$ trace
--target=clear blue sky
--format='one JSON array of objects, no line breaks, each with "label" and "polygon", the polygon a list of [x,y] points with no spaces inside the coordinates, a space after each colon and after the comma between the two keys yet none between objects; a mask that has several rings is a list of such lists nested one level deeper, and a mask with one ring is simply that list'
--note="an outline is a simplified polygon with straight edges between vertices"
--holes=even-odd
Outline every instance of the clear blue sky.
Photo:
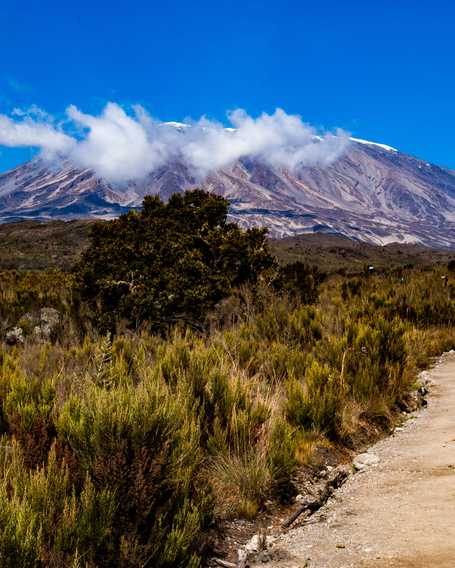
[{"label": "clear blue sky", "polygon": [[[181,120],[188,116],[196,118],[203,114],[223,121],[227,110],[242,106],[252,115],[282,107],[288,112],[301,114],[306,122],[327,128],[342,127],[356,136],[386,143],[434,162],[455,168],[455,2],[436,0],[338,0],[334,1],[278,0],[105,1],[1,0],[0,8],[0,113],[8,113],[15,107],[25,107],[35,104],[58,116],[71,103],[90,113],[98,112],[110,100],[126,105],[141,103],[155,116],[164,120]],[[0,172],[29,157],[31,151],[0,148]]]}]

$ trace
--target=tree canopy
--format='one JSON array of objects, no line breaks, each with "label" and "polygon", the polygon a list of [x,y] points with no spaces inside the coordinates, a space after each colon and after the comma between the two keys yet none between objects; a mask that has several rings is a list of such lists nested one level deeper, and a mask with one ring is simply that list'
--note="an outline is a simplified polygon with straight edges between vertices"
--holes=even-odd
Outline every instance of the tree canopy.
[{"label": "tree canopy", "polygon": [[91,304],[98,326],[104,330],[113,329],[115,322],[121,319],[127,320],[132,327],[137,327],[146,322],[153,328],[158,329],[180,321],[197,327],[201,324],[209,310],[241,284],[255,284],[263,272],[275,265],[266,245],[266,229],[243,230],[227,220],[229,202],[223,198],[200,190],[194,190],[172,196],[166,204],[157,196],[145,196],[141,212],[132,211],[112,221],[96,223],[92,229],[90,245],[75,268],[76,280],[83,298]]}]

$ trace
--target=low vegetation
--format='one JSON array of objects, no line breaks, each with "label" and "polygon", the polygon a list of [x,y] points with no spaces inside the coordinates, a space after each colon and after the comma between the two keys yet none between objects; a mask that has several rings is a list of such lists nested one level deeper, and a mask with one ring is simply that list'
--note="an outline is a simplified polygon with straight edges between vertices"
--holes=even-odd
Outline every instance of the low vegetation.
[{"label": "low vegetation", "polygon": [[[310,266],[316,265],[322,272],[328,273],[343,272],[349,274],[362,273],[369,264],[379,269],[399,268],[406,265],[418,268],[430,268],[436,265],[445,266],[452,260],[455,264],[455,256],[452,250],[434,250],[411,244],[391,244],[383,247],[354,241],[338,235],[319,233],[276,239],[268,239],[270,250],[283,265],[299,261]],[[0,225],[0,270],[50,270],[54,269],[70,271],[90,244],[90,233],[95,222],[91,220],[76,220],[68,222],[58,221],[23,221]]]},{"label": "low vegetation", "polygon": [[[145,296],[150,307],[138,321],[132,304],[120,309],[124,294],[108,305],[98,294],[97,281],[124,277],[119,264],[130,241],[130,229],[120,226],[142,222],[136,213],[94,233],[91,246],[75,273],[6,271],[0,274],[0,314],[4,338],[9,327],[22,325],[25,341],[12,346],[3,341],[0,351],[0,565],[8,567],[109,567],[114,566],[199,567],[210,548],[210,538],[220,521],[242,517],[252,519],[272,503],[289,503],[295,493],[295,476],[301,465],[310,462],[317,445],[353,447],[371,426],[387,428],[395,411],[404,405],[420,368],[428,364],[429,358],[455,346],[455,273],[439,267],[431,270],[406,269],[347,277],[338,275],[323,279],[321,272],[298,264],[282,269],[268,256],[261,233],[243,233],[229,226],[225,242],[207,240],[208,250],[230,260],[236,247],[245,251],[246,272],[237,265],[220,275],[210,264],[191,281],[188,260],[166,280],[171,287],[182,286],[182,302],[209,279],[219,292],[213,296],[203,287],[203,310],[194,299],[196,312],[173,323],[171,314],[182,314],[182,304],[167,304],[166,318],[156,312],[154,268],[150,274]],[[63,317],[51,341],[38,340],[23,318],[44,306],[56,308]],[[199,246],[183,231],[177,255],[159,259],[162,267],[171,269],[179,255],[198,255]],[[133,278],[155,266],[152,262],[138,266],[148,239],[142,238],[129,263]],[[106,244],[115,233],[124,240],[117,260],[110,256]],[[223,210],[212,229],[203,224],[196,231],[219,231],[225,221]],[[205,200],[201,193],[184,197],[177,205],[185,208],[194,199]],[[103,273],[94,259],[101,249],[107,266]],[[250,254],[259,252],[260,263],[252,264]],[[159,280],[158,291],[168,293],[167,284]],[[86,289],[88,272],[97,278]]]},{"label": "low vegetation", "polygon": [[89,234],[94,221],[88,220],[78,220],[69,222],[59,221],[40,222],[36,221],[23,221],[14,223],[0,224],[0,270],[45,270],[56,269],[69,271],[78,259],[82,251],[86,249],[89,243]]},{"label": "low vegetation", "polygon": [[397,269],[401,267],[431,268],[437,265],[446,267],[449,261],[455,258],[453,250],[434,250],[415,244],[393,243],[386,246],[378,246],[349,239],[340,235],[317,233],[270,240],[270,247],[273,254],[284,264],[299,261],[309,265],[316,265],[321,271],[329,273],[354,274],[365,272],[371,264],[378,270],[384,270]]}]

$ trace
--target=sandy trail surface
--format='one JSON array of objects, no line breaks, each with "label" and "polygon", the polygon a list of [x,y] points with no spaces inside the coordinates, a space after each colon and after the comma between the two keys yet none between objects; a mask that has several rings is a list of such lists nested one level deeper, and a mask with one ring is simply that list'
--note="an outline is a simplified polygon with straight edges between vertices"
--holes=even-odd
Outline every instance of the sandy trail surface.
[{"label": "sandy trail surface", "polygon": [[[443,356],[429,373],[433,383],[428,407],[418,412],[391,436],[374,445],[368,452],[379,458],[379,463],[351,476],[328,503],[303,526],[287,532],[273,546],[273,560],[266,565],[281,568],[346,568],[350,567],[371,568],[376,567],[455,568],[455,354],[452,352]],[[265,565],[257,562],[255,568]]]}]

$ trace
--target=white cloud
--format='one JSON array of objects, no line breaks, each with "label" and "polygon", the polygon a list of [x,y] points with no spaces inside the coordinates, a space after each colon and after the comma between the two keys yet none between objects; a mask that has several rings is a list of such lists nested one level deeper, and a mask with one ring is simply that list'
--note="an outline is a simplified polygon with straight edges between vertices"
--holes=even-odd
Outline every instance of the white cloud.
[{"label": "white cloud", "polygon": [[27,147],[36,147],[41,149],[45,154],[50,155],[58,153],[66,153],[70,152],[75,143],[74,139],[54,127],[51,123],[42,120],[36,121],[31,118],[27,117],[19,121],[14,120],[4,115],[0,115],[0,145],[14,147],[22,146]]},{"label": "white cloud", "polygon": [[203,177],[214,170],[227,167],[242,157],[254,157],[273,166],[294,170],[304,166],[316,165],[327,166],[340,156],[349,142],[348,135],[340,131],[319,136],[315,129],[304,123],[298,115],[289,115],[279,108],[272,114],[264,113],[257,118],[253,118],[240,108],[227,115],[233,128],[226,129],[222,124],[203,118],[185,125],[163,123],[154,119],[140,106],[133,107],[134,115],[130,116],[116,103],[108,103],[100,116],[85,114],[72,105],[67,110],[68,118],[82,130],[79,137],[70,136],[54,125],[52,118],[39,108],[33,107],[25,111],[15,109],[13,114],[22,120],[15,120],[0,114],[0,144],[11,146],[33,146],[41,148],[46,155],[64,155],[80,167],[93,169],[98,175],[112,182],[121,182],[142,178],[152,171],[174,159],[182,159],[197,177]]},{"label": "white cloud", "polygon": [[97,117],[81,113],[75,106],[70,106],[67,110],[68,116],[76,123],[88,129],[86,137],[77,144],[71,151],[70,158],[80,166],[94,169],[100,176],[113,181],[120,182],[143,177],[161,163],[161,157],[158,149],[148,138],[146,130],[140,122],[128,116],[122,108],[110,102],[105,108],[101,116]]},{"label": "white cloud", "polygon": [[336,135],[330,134],[318,136],[316,130],[303,122],[299,116],[289,115],[279,108],[271,115],[264,113],[255,120],[244,111],[239,109],[227,114],[234,129],[225,129],[222,125],[203,119],[196,123],[192,129],[185,130],[186,143],[182,147],[182,153],[186,160],[203,175],[214,169],[226,167],[240,158],[248,156],[256,157],[273,166],[294,170],[301,166],[320,165],[327,165],[339,157],[349,142],[348,135],[340,131]]}]

